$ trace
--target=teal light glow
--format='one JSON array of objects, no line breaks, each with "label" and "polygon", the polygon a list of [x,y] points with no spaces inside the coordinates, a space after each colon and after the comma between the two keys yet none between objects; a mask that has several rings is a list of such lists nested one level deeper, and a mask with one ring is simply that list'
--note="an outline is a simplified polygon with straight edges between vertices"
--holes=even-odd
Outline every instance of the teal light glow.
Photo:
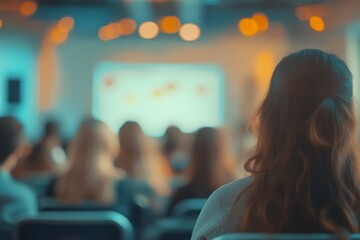
[{"label": "teal light glow", "polygon": [[[38,118],[37,117],[38,113],[36,104],[37,96],[37,85],[36,80],[37,62],[36,45],[31,40],[31,38],[9,37],[2,32],[0,35],[0,115],[11,115],[17,117],[24,125],[27,137],[31,139],[35,139],[39,131],[38,124]],[[7,101],[7,82],[9,78],[16,78],[21,80],[20,88],[21,102],[18,104],[9,104]]]},{"label": "teal light glow", "polygon": [[97,66],[94,73],[93,92],[93,115],[105,122],[115,131],[127,120],[132,120],[138,122],[147,134],[154,137],[161,136],[169,125],[176,125],[185,132],[192,132],[201,127],[205,126],[220,127],[223,123],[224,113],[224,77],[222,72],[217,66],[211,65],[189,64],[131,64],[104,62]]}]

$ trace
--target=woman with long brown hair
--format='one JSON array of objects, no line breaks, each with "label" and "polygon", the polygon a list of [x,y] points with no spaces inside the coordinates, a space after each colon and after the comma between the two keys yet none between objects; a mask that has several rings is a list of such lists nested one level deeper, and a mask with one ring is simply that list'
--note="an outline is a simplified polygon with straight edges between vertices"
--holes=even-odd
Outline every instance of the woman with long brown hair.
[{"label": "woman with long brown hair", "polygon": [[303,233],[325,232],[330,233],[353,233],[359,231],[360,197],[360,170],[356,137],[356,121],[354,107],[351,73],[344,62],[337,57],[319,50],[306,49],[289,55],[280,62],[273,73],[268,93],[255,116],[255,130],[258,138],[256,147],[245,165],[246,170],[252,173],[251,177],[235,181],[217,190],[210,198],[199,218],[191,239],[211,238],[228,232]]},{"label": "woman with long brown hair", "polygon": [[63,175],[58,178],[54,184],[53,194],[62,202],[69,203],[80,203],[86,201],[91,201],[103,204],[111,204],[116,200],[115,191],[115,185],[125,174],[115,169],[114,165],[114,161],[119,152],[118,142],[115,135],[111,131],[102,121],[90,118],[82,122],[75,137],[71,143],[68,156],[68,168]]},{"label": "woman with long brown hair", "polygon": [[189,172],[189,178],[186,184],[175,191],[170,202],[167,212],[168,215],[171,215],[173,208],[179,203],[187,199],[198,198],[208,198],[216,189],[229,182],[235,179],[235,165],[229,153],[229,148],[226,143],[224,134],[223,134],[222,130],[209,127],[205,127],[198,130],[195,134],[191,154],[191,158]]},{"label": "woman with long brown hair", "polygon": [[148,200],[151,207],[157,212],[161,212],[163,207],[162,200],[171,193],[169,183],[171,175],[171,170],[169,164],[161,155],[157,147],[151,139],[145,135],[138,123],[130,121],[123,123],[120,129],[118,135],[121,151],[116,163],[126,174],[125,178],[119,186],[117,191],[121,194],[127,189],[131,189],[131,195],[135,197],[141,196],[143,198]]}]

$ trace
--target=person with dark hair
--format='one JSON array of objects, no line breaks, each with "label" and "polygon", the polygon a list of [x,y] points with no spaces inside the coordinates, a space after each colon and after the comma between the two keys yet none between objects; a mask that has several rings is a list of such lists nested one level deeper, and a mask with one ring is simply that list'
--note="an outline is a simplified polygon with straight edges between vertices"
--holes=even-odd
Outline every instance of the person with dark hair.
[{"label": "person with dark hair", "polygon": [[167,211],[167,215],[171,215],[173,208],[183,200],[195,198],[207,198],[219,187],[235,179],[235,175],[233,163],[222,135],[220,130],[208,127],[205,127],[198,130],[195,135],[191,153],[190,174],[188,182],[177,190],[172,197]]},{"label": "person with dark hair", "polygon": [[176,189],[184,184],[189,163],[189,158],[187,148],[184,143],[185,143],[185,137],[182,131],[176,126],[169,126],[166,130],[163,138],[162,149],[162,153],[169,163],[173,172],[173,177],[171,181],[171,185],[172,189]]},{"label": "person with dark hair", "polygon": [[251,177],[235,181],[215,191],[204,207],[193,232],[192,239],[209,239],[222,234],[231,232],[296,233],[352,233],[359,232],[360,201],[360,171],[358,147],[356,140],[356,123],[353,94],[352,75],[345,63],[336,56],[319,50],[307,49],[289,55],[279,62],[273,74],[268,92],[255,117],[255,131],[258,135],[256,147],[244,167],[251,173]]},{"label": "person with dark hair", "polygon": [[1,227],[10,226],[16,222],[19,219],[23,217],[36,215],[37,211],[37,205],[35,196],[33,192],[25,186],[14,180],[11,175],[10,172],[16,164],[18,159],[22,156],[23,146],[22,148],[23,132],[21,124],[13,117],[0,117],[0,223]]},{"label": "person with dark hair", "polygon": [[[163,205],[162,203],[167,196],[171,193],[171,189],[169,185],[171,170],[167,162],[161,155],[159,150],[152,140],[147,136],[144,133],[141,127],[137,122],[128,121],[123,124],[119,130],[118,137],[121,150],[117,160],[117,166],[126,172],[126,177],[118,187],[118,192],[120,196],[123,192],[127,191],[130,196],[134,199],[139,197],[146,199],[152,209],[157,213],[163,212]],[[130,192],[125,189],[131,189]]]},{"label": "person with dark hair", "polygon": [[65,152],[61,146],[60,131],[58,123],[54,121],[46,121],[43,127],[43,135],[41,139],[33,148],[30,155],[19,162],[19,163],[13,172],[14,177],[32,188],[38,196],[42,196],[49,182],[60,173],[64,165],[66,158]]},{"label": "person with dark hair", "polygon": [[162,147],[162,151],[164,155],[167,159],[171,159],[171,157],[175,154],[180,150],[181,150],[183,144],[182,143],[182,136],[183,134],[179,128],[175,126],[169,126],[166,130],[164,136],[164,138]]}]

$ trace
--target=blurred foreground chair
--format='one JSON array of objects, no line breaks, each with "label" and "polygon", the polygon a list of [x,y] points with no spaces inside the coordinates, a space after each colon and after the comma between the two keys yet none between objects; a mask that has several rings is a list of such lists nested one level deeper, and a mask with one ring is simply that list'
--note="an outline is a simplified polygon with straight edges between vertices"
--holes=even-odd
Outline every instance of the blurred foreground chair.
[{"label": "blurred foreground chair", "polygon": [[190,199],[184,200],[175,205],[175,206],[172,212],[172,216],[175,217],[176,217],[197,218],[199,215],[204,205],[207,200],[206,198],[197,198],[193,199]]},{"label": "blurred foreground chair", "polygon": [[145,230],[142,235],[142,240],[186,240],[191,238],[192,232],[195,225],[197,219],[207,199],[198,198],[200,199],[190,199],[179,202],[174,208],[171,214],[171,218],[165,218],[158,221]]},{"label": "blurred foreground chair", "polygon": [[225,234],[217,237],[212,240],[305,240],[303,239],[310,240],[334,240],[347,239],[360,240],[360,234],[355,234],[347,236],[340,236],[329,234],[320,234],[322,233],[316,234],[273,234],[253,233],[233,233],[229,234]]},{"label": "blurred foreground chair", "polygon": [[55,198],[51,198],[48,197],[44,198],[40,198],[39,201],[39,210],[42,211],[93,211],[91,210],[100,211],[111,211],[113,206],[109,205],[101,204],[89,201],[75,204],[68,204],[60,202]]},{"label": "blurred foreground chair", "polygon": [[187,240],[191,238],[192,232],[196,222],[196,219],[186,218],[166,218],[156,222],[156,223],[149,228],[144,231],[141,238],[143,240]]},{"label": "blurred foreground chair", "polygon": [[114,211],[122,214],[128,218],[129,206],[122,205],[108,204],[100,204],[95,202],[89,201],[79,203],[75,204],[68,204],[60,202],[55,198],[45,197],[47,198],[40,198],[39,201],[39,211],[43,211],[41,212],[48,211]]},{"label": "blurred foreground chair", "polygon": [[109,211],[95,211],[87,212],[83,211],[79,212],[73,211],[68,211],[64,212],[43,212],[37,217],[22,220],[15,226],[15,240],[86,240],[133,240],[133,230],[131,224],[126,217],[118,213]]}]

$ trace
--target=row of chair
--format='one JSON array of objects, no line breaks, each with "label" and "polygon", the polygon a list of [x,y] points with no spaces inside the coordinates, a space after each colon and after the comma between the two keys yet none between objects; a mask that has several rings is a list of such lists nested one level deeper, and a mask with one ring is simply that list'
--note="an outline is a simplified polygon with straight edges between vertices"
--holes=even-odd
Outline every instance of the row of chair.
[{"label": "row of chair", "polygon": [[192,218],[173,218],[163,219],[158,221],[147,229],[139,236],[134,230],[129,220],[121,214],[110,211],[50,211],[46,212],[42,212],[38,217],[23,219],[15,226],[14,237],[15,240],[74,240],[96,240],[100,239],[107,240],[132,240],[138,238],[152,240],[179,240],[190,239],[191,235],[196,219]]},{"label": "row of chair", "polygon": [[141,227],[146,225],[141,222],[146,214],[146,209],[137,203],[138,211],[132,211],[137,217],[132,217],[131,221],[126,217],[118,212],[111,211],[111,206],[102,205],[98,205],[91,203],[85,203],[77,206],[71,205],[61,204],[51,199],[47,199],[41,202],[41,210],[39,216],[32,218],[23,219],[16,226],[13,239],[18,240],[28,240],[32,239],[43,240],[74,240],[91,240],[95,239],[112,240],[129,240],[138,239],[165,240],[190,239],[195,222],[206,200],[207,199],[192,199],[184,201],[175,206],[171,217],[159,220],[149,226],[144,231]]},{"label": "row of chair", "polygon": [[134,235],[133,229],[128,219],[119,213],[108,211],[91,211],[87,212],[83,211],[79,212],[75,211],[60,211],[52,212],[43,212],[36,217],[21,220],[15,227],[14,236],[14,240],[68,240],[72,239],[83,240],[96,240],[100,239],[109,240],[132,240]]},{"label": "row of chair", "polygon": [[[119,213],[108,211],[72,211],[54,212],[50,211],[48,212],[42,212],[38,217],[24,219],[17,224],[14,233],[14,240],[87,240],[134,240],[137,235],[128,219]],[[164,219],[159,221],[142,233],[141,239],[148,240],[183,240],[190,239],[191,235],[196,219],[185,217],[183,218],[174,218]],[[259,240],[263,239],[274,240],[300,240],[304,239],[319,240],[352,239],[360,240],[360,234],[346,235],[316,234],[273,234],[251,233],[234,233],[232,234],[227,234],[216,237],[214,240]]]},{"label": "row of chair", "polygon": [[356,240],[360,240],[360,234],[342,235],[324,234],[320,233],[316,234],[274,234],[254,233],[232,233],[228,234],[225,234],[217,237],[212,240],[306,240],[342,240],[347,239]]}]

